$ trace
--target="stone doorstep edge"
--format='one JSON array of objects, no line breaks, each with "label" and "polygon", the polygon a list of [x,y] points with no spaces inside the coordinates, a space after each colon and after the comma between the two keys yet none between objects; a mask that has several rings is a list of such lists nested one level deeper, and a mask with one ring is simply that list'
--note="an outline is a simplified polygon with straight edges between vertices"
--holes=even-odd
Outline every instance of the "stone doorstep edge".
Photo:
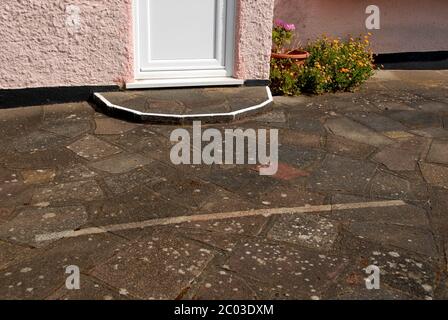
[{"label": "stone doorstep edge", "polygon": [[192,123],[194,121],[202,121],[205,123],[212,123],[229,122],[240,119],[246,115],[251,115],[257,113],[265,108],[269,107],[273,102],[273,97],[270,88],[266,85],[267,100],[259,104],[240,109],[232,112],[224,113],[194,114],[185,115],[177,114],[151,113],[147,113],[139,111],[113,104],[100,93],[93,93],[93,102],[99,107],[105,111],[108,115],[127,118],[134,121],[155,123],[174,124]]}]

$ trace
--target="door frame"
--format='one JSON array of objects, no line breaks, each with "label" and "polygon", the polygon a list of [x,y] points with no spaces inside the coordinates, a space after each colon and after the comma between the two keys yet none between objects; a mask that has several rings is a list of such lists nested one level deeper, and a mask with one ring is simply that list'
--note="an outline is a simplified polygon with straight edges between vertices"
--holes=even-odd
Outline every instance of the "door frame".
[{"label": "door frame", "polygon": [[140,20],[140,7],[139,2],[144,0],[132,0],[133,12],[133,30],[134,52],[134,80],[159,80],[163,81],[181,79],[192,79],[192,81],[202,78],[212,79],[217,78],[232,78],[234,71],[234,63],[235,55],[234,51],[235,45],[235,40],[236,0],[214,0],[217,1],[226,1],[226,27],[223,31],[225,34],[225,49],[222,51],[225,56],[223,60],[225,64],[224,69],[216,70],[203,70],[199,69],[195,70],[158,71],[142,71],[141,60],[140,62],[141,52],[140,28],[142,24]]}]

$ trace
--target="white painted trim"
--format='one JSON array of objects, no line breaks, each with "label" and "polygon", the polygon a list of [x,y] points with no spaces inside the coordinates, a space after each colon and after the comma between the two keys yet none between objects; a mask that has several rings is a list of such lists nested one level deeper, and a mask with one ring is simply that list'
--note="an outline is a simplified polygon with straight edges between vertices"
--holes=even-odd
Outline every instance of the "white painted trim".
[{"label": "white painted trim", "polygon": [[175,217],[154,219],[150,220],[111,225],[93,227],[76,230],[67,230],[59,232],[39,234],[35,236],[35,241],[39,242],[57,240],[65,238],[73,238],[90,235],[102,234],[112,232],[147,228],[149,227],[175,225],[186,223],[191,223],[209,221],[216,221],[232,219],[236,219],[261,216],[267,218],[271,216],[306,214],[313,214],[317,213],[339,211],[368,208],[379,208],[405,206],[405,202],[401,200],[387,200],[382,201],[351,203],[328,205],[310,205],[301,207],[260,209],[254,210],[216,213],[199,215],[181,216]]},{"label": "white painted trim", "polygon": [[195,78],[173,79],[165,79],[143,80],[139,80],[132,82],[126,83],[126,88],[129,89],[162,88],[169,87],[179,87],[202,86],[222,86],[243,85],[245,80],[223,77],[218,77],[216,78]]},{"label": "white painted trim", "polygon": [[262,103],[242,109],[235,111],[227,113],[221,113],[199,114],[194,114],[184,115],[174,114],[152,113],[147,113],[116,105],[107,100],[103,95],[99,93],[93,94],[99,99],[109,108],[113,109],[117,109],[131,113],[140,116],[150,116],[164,118],[186,119],[193,118],[204,118],[228,116],[235,117],[241,114],[259,109],[260,109],[273,102],[272,94],[269,87],[266,88],[268,99]]}]

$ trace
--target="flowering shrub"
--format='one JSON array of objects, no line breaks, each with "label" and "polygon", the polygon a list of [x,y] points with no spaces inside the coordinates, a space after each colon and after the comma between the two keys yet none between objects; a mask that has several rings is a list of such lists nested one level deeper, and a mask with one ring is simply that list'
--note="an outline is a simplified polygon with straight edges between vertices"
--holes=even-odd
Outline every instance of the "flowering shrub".
[{"label": "flowering shrub", "polygon": [[283,20],[277,19],[274,23],[272,38],[273,36],[273,51],[279,53],[283,51],[285,49],[286,45],[290,44],[294,35],[295,25],[286,23]]},{"label": "flowering shrub", "polygon": [[302,68],[297,72],[297,87],[298,91],[318,94],[326,92],[349,91],[363,83],[373,75],[375,67],[373,63],[373,55],[370,48],[369,35],[367,35],[363,38],[351,38],[345,41],[338,39],[331,39],[324,37],[308,45],[307,49],[310,53],[310,57]]},{"label": "flowering shrub", "polygon": [[[305,49],[311,54],[303,66],[298,66],[289,59],[271,59],[271,88],[274,94],[281,95],[296,95],[302,92],[307,93],[321,94],[325,92],[348,91],[352,90],[364,82],[373,75],[375,67],[373,63],[373,55],[370,48],[369,35],[362,38],[351,38],[345,41],[338,39],[331,39],[327,37],[323,37],[313,42],[309,43]],[[276,23],[273,34],[275,52],[281,51],[284,46],[292,37],[292,31],[296,28],[286,31],[285,24],[280,25]]]}]

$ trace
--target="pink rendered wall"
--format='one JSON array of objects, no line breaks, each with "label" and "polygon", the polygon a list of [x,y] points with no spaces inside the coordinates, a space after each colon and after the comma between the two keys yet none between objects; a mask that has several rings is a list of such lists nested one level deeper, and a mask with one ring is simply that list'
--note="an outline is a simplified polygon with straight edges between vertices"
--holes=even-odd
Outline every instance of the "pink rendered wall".
[{"label": "pink rendered wall", "polygon": [[[0,89],[61,86],[100,85],[122,84],[133,79],[132,0],[0,0]],[[242,79],[267,79],[269,72],[269,55],[271,43],[271,29],[273,14],[274,0],[237,0],[235,62],[235,76]],[[79,29],[67,22],[69,15],[66,10],[69,5],[77,6],[81,9]]]},{"label": "pink rendered wall", "polygon": [[[119,83],[132,78],[131,4],[130,0],[0,0],[0,88],[15,88],[84,85],[98,85]],[[70,5],[77,5],[81,10],[81,19],[79,29],[66,25],[66,21],[69,16],[65,9]]]},{"label": "pink rendered wall", "polygon": [[435,51],[448,50],[448,0],[376,0],[372,1],[358,0],[276,0],[275,17],[283,19],[296,24],[303,43],[323,34],[343,37],[349,34],[356,35],[368,33],[365,27],[365,20],[367,16],[364,11],[368,5],[377,5],[381,11],[381,29],[370,31],[374,34],[372,41],[374,50],[379,53],[425,51]]}]

